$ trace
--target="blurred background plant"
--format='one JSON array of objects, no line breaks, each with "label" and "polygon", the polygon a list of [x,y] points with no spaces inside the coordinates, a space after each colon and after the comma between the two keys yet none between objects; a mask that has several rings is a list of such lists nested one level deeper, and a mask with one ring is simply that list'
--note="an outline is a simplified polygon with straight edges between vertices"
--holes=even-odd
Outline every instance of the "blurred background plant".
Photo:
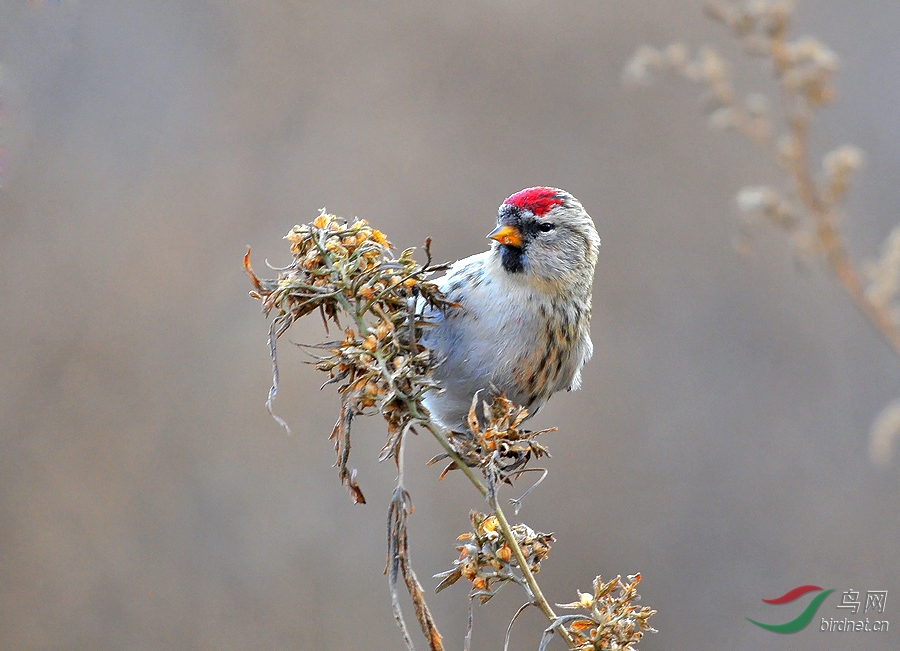
[{"label": "blurred background plant", "polygon": [[[795,8],[793,0],[729,2],[714,0],[704,3],[705,15],[727,28],[749,56],[763,59],[778,86],[774,99],[763,93],[740,94],[732,78],[730,62],[712,46],[703,46],[692,55],[688,46],[678,41],[662,49],[641,45],[623,71],[623,81],[631,88],[649,84],[659,74],[672,73],[704,86],[703,103],[711,128],[735,131],[765,150],[782,171],[785,181],[781,186],[746,186],[737,191],[736,202],[744,220],[742,238],[736,245],[746,251],[751,227],[761,219],[787,232],[800,258],[824,260],[858,309],[900,358],[900,225],[894,228],[883,244],[881,257],[860,267],[848,250],[842,224],[844,202],[854,177],[863,162],[863,152],[854,145],[840,145],[823,155],[819,169],[814,166],[811,142],[812,122],[818,111],[834,103],[837,95],[834,84],[840,58],[816,37],[791,37]],[[897,402],[886,407],[870,429],[870,455],[874,464],[885,465],[891,460],[893,443],[900,433]]]}]

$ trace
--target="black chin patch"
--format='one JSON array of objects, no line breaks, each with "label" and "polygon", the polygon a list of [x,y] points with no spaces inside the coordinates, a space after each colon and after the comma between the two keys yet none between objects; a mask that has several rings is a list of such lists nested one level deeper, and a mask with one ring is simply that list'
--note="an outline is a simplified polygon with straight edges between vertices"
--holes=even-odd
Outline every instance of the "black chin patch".
[{"label": "black chin patch", "polygon": [[519,247],[502,244],[500,245],[501,263],[504,269],[510,273],[520,273],[524,272],[525,268],[524,249]]}]

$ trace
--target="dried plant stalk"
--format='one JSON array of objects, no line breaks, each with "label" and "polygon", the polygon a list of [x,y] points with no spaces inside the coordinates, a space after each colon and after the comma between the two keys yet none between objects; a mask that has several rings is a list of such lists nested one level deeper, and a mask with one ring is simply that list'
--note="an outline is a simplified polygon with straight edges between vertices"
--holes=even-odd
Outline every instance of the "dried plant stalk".
[{"label": "dried plant stalk", "polygon": [[[899,357],[900,345],[900,237],[890,236],[881,259],[862,271],[848,251],[841,225],[842,207],[854,175],[863,162],[862,152],[853,145],[840,145],[825,155],[818,170],[813,167],[809,134],[816,112],[836,100],[834,81],[840,63],[836,54],[814,37],[789,38],[795,3],[788,1],[730,2],[711,0],[704,7],[707,16],[728,28],[749,55],[765,59],[778,86],[778,98],[773,102],[763,94],[753,93],[742,98],[732,84],[727,60],[710,46],[701,47],[693,57],[686,45],[677,42],[661,50],[645,45],[638,49],[623,71],[623,80],[631,87],[649,84],[656,74],[673,73],[704,86],[710,126],[720,129],[734,129],[769,153],[789,181],[783,190],[767,186],[742,188],[737,194],[737,205],[748,221],[759,217],[787,232],[799,253],[817,255],[830,269],[855,306]],[[770,104],[780,108],[774,116]]]},{"label": "dried plant stalk", "polygon": [[[403,453],[406,434],[420,430],[429,431],[444,451],[432,460],[447,459],[450,465],[443,472],[458,468],[490,503],[492,515],[472,515],[474,531],[470,542],[461,549],[469,550],[473,540],[483,543],[479,552],[457,562],[457,567],[444,575],[438,591],[465,575],[484,602],[492,594],[489,583],[513,581],[523,587],[531,603],[540,609],[570,649],[580,648],[566,623],[559,620],[533,576],[549,551],[553,535],[537,533],[525,524],[510,525],[497,499],[497,483],[511,483],[526,471],[547,471],[527,467],[531,460],[548,454],[535,437],[550,430],[530,432],[520,428],[528,413],[501,395],[484,404],[484,422],[476,416],[477,395],[473,397],[467,433],[444,432],[432,420],[422,401],[425,392],[439,389],[430,374],[439,361],[419,342],[422,330],[432,325],[422,316],[424,303],[443,310],[460,308],[447,302],[428,276],[447,267],[431,264],[428,240],[425,245],[426,263],[420,266],[413,258],[414,249],[406,249],[395,259],[385,236],[362,219],[350,224],[323,212],[312,223],[294,227],[285,238],[291,243],[292,262],[272,280],[260,279],[251,269],[248,249],[244,263],[254,287],[251,296],[261,301],[265,315],[275,314],[269,330],[269,344],[273,367],[273,382],[266,405],[270,411],[278,389],[277,341],[298,318],[319,310],[327,333],[330,322],[344,334],[340,340],[309,346],[316,368],[328,375],[325,385],[337,384],[341,400],[340,413],[330,436],[335,443],[337,473],[356,503],[366,503],[354,471],[348,466],[353,418],[358,416],[380,414],[387,424],[388,437],[378,460],[393,459],[399,472],[388,514],[388,575],[393,611],[408,650],[414,647],[400,607],[398,586],[402,577],[424,636],[433,651],[443,650],[443,642],[410,561],[407,520],[413,506],[404,484]],[[522,497],[513,501],[518,511]],[[340,316],[350,320],[342,327]],[[284,427],[288,424],[273,414]]]}]

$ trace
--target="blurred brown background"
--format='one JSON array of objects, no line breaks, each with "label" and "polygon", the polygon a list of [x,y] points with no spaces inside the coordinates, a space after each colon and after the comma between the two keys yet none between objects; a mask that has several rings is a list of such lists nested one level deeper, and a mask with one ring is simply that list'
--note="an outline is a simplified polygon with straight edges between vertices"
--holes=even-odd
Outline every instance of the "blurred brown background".
[{"label": "blurred brown background", "polygon": [[[573,191],[594,217],[603,240],[595,287],[594,353],[581,392],[556,396],[533,424],[561,428],[550,437],[550,477],[527,502],[519,518],[560,538],[539,577],[551,601],[570,601],[595,577],[642,571],[644,601],[660,611],[642,649],[897,648],[898,632],[843,635],[810,629],[783,638],[750,625],[744,617],[779,623],[796,616],[804,603],[774,608],[759,602],[806,582],[841,591],[888,589],[886,618],[900,630],[900,468],[874,468],[868,460],[867,429],[882,407],[899,395],[900,363],[821,268],[796,269],[782,234],[762,228],[749,259],[736,254],[734,192],[741,185],[779,180],[765,158],[735,135],[711,133],[698,109],[697,89],[671,80],[631,95],[619,85],[620,70],[639,43],[712,42],[735,55],[725,31],[701,17],[700,3],[674,0],[546,3],[502,1],[331,3],[222,1],[46,2],[7,0],[0,5],[4,167],[0,207],[0,649],[401,649],[383,576],[385,511],[395,469],[373,462],[385,434],[379,422],[359,422],[352,459],[370,503],[354,507],[335,477],[329,433],[339,401],[293,347],[282,345],[282,390],[275,407],[297,430],[288,438],[263,408],[270,378],[264,322],[240,265],[246,245],[252,245],[257,268],[288,261],[283,234],[321,209],[369,219],[402,248],[434,236],[437,258],[455,259],[483,249],[499,203],[515,190],[540,183]],[[796,33],[815,33],[841,55],[840,102],[818,122],[816,154],[848,141],[865,149],[868,164],[849,200],[846,229],[853,254],[870,258],[900,215],[900,46],[900,3],[801,2]],[[429,591],[434,573],[450,567],[456,535],[468,529],[467,512],[483,504],[457,475],[437,483],[437,469],[423,467],[436,446],[422,437],[410,445],[413,561]],[[512,586],[476,612],[475,649],[496,649],[522,594]],[[467,592],[461,584],[430,599],[449,648],[462,648]],[[528,610],[514,629],[514,649],[535,649],[545,622]],[[736,73],[755,89],[770,89],[760,64],[741,62]],[[291,331],[292,341],[315,342],[321,325],[314,318]],[[835,594],[818,615],[843,618]]]}]

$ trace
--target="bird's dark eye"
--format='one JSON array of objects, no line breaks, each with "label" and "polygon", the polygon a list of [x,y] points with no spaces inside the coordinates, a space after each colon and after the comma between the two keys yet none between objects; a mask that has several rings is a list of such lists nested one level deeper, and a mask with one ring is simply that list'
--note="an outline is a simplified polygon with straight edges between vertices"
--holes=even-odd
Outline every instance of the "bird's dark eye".
[{"label": "bird's dark eye", "polygon": [[551,231],[555,229],[555,225],[551,223],[547,222],[542,222],[539,226],[539,231],[546,233]]}]

